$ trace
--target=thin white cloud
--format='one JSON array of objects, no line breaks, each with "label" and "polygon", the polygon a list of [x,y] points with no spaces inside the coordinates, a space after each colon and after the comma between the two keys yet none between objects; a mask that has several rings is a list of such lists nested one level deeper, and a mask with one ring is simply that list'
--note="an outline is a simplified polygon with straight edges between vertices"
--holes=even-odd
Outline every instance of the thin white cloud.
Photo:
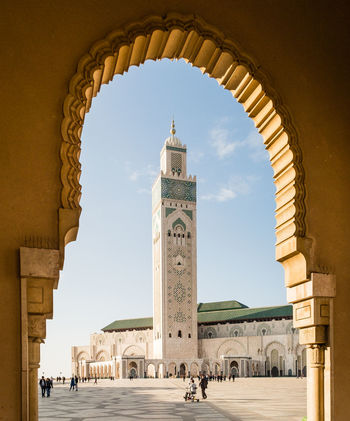
[{"label": "thin white cloud", "polygon": [[218,125],[210,131],[210,143],[219,159],[224,159],[234,154],[239,149],[245,148],[249,150],[248,154],[251,159],[256,162],[268,159],[268,155],[264,147],[263,140],[260,134],[254,129],[242,140],[235,139],[237,136],[234,131],[228,129],[222,126],[227,123],[228,119],[221,119]]},{"label": "thin white cloud", "polygon": [[147,179],[147,181],[149,181],[153,182],[158,173],[155,168],[151,165],[150,164],[142,168],[138,169],[133,169],[130,162],[128,160],[125,164],[126,171],[128,175],[129,180],[133,181],[135,182],[140,180],[141,179]]},{"label": "thin white cloud", "polygon": [[130,175],[129,173],[129,179],[132,181],[137,181],[137,180],[141,174],[139,171],[133,171],[133,173],[132,171]]},{"label": "thin white cloud", "polygon": [[204,156],[204,152],[202,151],[198,151],[199,150],[195,151],[189,151],[187,155],[188,160],[189,164],[191,162],[195,163],[199,163]]},{"label": "thin white cloud", "polygon": [[229,200],[235,199],[238,195],[245,195],[249,194],[252,190],[252,186],[258,178],[255,176],[248,176],[244,177],[240,176],[232,176],[229,180],[225,185],[219,187],[217,192],[204,195],[201,198],[205,200],[220,202],[225,202]]},{"label": "thin white cloud", "polygon": [[139,185],[146,184],[150,187],[140,187],[136,190],[138,194],[147,194],[145,193],[151,194],[151,187],[158,173],[156,169],[150,164],[142,168],[138,169],[133,169],[130,161],[125,162],[125,167],[128,179],[133,182]]},{"label": "thin white cloud", "polygon": [[235,141],[230,141],[230,135],[231,135],[229,130],[224,128],[216,127],[210,131],[211,144],[215,149],[217,156],[221,159],[225,158],[233,154],[233,153],[239,145],[239,142]]}]

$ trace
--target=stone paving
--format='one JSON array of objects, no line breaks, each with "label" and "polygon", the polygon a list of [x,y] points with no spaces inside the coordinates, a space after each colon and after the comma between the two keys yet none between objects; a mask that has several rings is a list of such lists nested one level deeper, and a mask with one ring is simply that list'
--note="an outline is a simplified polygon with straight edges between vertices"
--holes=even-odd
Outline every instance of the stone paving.
[{"label": "stone paving", "polygon": [[243,421],[247,420],[254,421],[301,421],[306,414],[306,380],[291,378],[239,378],[234,382],[210,382],[207,391],[208,399],[198,403],[184,402],[183,397],[186,383],[179,379],[137,379],[132,381],[128,380],[99,380],[98,385],[94,385],[93,382],[79,384],[79,391],[69,391],[69,385],[64,385],[55,384],[50,398],[41,398],[41,391],[39,398],[39,421],[56,421],[60,420],[83,421],[99,420],[103,421],[134,420],[161,420],[198,421],[221,420]]}]

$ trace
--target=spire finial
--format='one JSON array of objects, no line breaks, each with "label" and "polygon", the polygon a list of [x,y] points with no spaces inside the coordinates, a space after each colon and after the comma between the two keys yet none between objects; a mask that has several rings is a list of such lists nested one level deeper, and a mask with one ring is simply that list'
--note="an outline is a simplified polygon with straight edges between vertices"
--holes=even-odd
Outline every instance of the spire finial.
[{"label": "spire finial", "polygon": [[174,117],[172,120],[170,132],[171,135],[174,136],[176,132],[174,120]]}]

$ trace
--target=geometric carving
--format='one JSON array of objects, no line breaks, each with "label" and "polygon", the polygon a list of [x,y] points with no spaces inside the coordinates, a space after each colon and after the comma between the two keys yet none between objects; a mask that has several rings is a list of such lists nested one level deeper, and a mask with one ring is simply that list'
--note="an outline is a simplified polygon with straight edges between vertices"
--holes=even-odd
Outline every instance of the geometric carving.
[{"label": "geometric carving", "polygon": [[45,316],[39,315],[29,315],[28,320],[28,336],[31,337],[36,337],[44,339],[46,336],[46,320]]},{"label": "geometric carving", "polygon": [[174,316],[174,320],[177,322],[182,323],[186,321],[186,317],[184,313],[181,311],[177,311],[179,312],[176,312]]},{"label": "geometric carving", "polygon": [[174,292],[173,293],[174,297],[178,303],[180,303],[184,301],[186,293],[185,289],[182,284],[183,283],[178,282],[175,286],[174,288]]}]

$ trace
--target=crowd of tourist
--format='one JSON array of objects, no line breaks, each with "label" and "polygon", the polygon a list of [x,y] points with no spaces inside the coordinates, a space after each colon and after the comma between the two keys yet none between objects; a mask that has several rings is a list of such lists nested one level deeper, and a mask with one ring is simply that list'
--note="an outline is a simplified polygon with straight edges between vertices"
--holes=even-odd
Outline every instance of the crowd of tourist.
[{"label": "crowd of tourist", "polygon": [[[212,375],[208,376],[203,374],[197,376],[201,390],[203,399],[206,399],[207,397],[205,390],[207,389],[209,381],[215,381],[219,382],[226,381],[227,378],[226,375]],[[53,387],[53,377],[49,378],[42,377],[39,381],[39,385],[41,389],[42,397],[50,397],[51,391]],[[78,383],[91,382],[89,381],[93,379],[90,377],[80,377],[71,375],[69,391],[73,390],[78,391]],[[197,387],[194,380],[194,377],[190,377],[189,388],[193,396],[194,394],[195,396]],[[57,383],[65,384],[67,378],[63,377],[57,377],[56,379]],[[235,380],[234,374],[228,375],[228,380]],[[94,380],[94,384],[97,384],[97,378],[95,375]],[[112,375],[109,380],[116,380]],[[186,377],[184,374],[183,381],[185,381]],[[130,380],[132,380],[134,376],[130,376]]]}]

